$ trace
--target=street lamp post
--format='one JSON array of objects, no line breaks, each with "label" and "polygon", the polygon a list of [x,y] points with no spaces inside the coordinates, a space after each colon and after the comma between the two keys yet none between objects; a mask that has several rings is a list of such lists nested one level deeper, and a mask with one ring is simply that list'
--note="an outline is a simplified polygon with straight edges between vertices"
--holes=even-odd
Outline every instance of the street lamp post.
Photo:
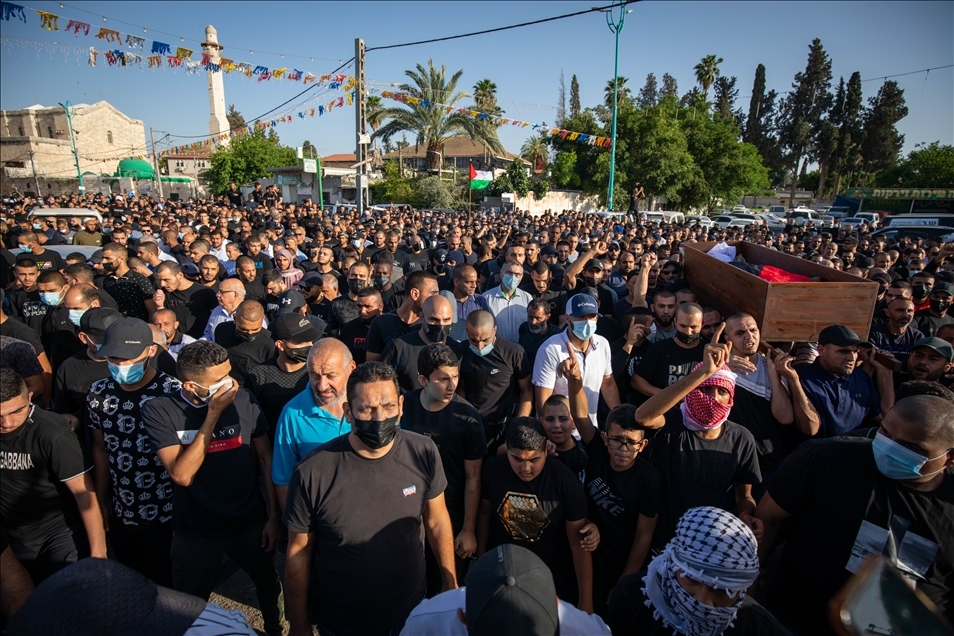
[{"label": "street lamp post", "polygon": [[[617,134],[618,90],[618,69],[619,35],[624,25],[625,15],[632,11],[625,9],[626,3],[621,1],[620,3],[602,11],[605,14],[607,25],[615,37],[614,82],[614,89],[611,134],[611,153],[607,203],[607,210],[613,211],[613,202],[615,175],[616,140]],[[614,17],[614,12],[616,8],[620,8],[619,18]]]},{"label": "street lamp post", "polygon": [[63,108],[67,118],[70,134],[72,147],[72,151],[77,172],[79,192],[81,197],[85,197],[85,186],[82,178],[76,145],[75,134],[72,123],[72,107],[70,101],[66,100],[65,104],[59,102],[59,105]]}]

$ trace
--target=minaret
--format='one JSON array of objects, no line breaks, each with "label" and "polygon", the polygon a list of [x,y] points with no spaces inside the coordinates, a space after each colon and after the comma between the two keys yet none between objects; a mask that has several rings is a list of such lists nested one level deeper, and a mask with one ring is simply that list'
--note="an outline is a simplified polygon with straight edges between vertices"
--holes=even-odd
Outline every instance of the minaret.
[{"label": "minaret", "polygon": [[[210,108],[209,131],[211,135],[218,135],[229,132],[229,125],[226,115],[226,106],[224,93],[223,72],[221,68],[219,72],[207,71],[207,78]],[[217,33],[213,25],[208,25],[205,30],[205,41],[201,43],[203,52],[209,54],[212,63],[220,64],[220,51],[224,48],[217,42]],[[219,143],[225,146],[228,142],[228,136]]]}]

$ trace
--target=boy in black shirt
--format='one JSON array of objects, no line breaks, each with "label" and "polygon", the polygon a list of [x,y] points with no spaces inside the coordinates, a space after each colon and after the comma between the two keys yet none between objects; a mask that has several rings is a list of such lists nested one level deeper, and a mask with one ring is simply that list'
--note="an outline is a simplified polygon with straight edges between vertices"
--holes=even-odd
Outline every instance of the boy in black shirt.
[{"label": "boy in black shirt", "polygon": [[[475,529],[480,496],[480,470],[487,451],[483,426],[478,412],[471,404],[455,393],[459,379],[458,357],[446,344],[431,344],[420,351],[417,363],[421,388],[406,395],[400,428],[419,433],[432,439],[438,447],[447,483],[444,494],[455,538],[454,545],[457,561],[457,580],[463,580],[466,574],[466,560],[472,557],[477,548]],[[437,562],[428,548],[426,552],[429,590],[432,594],[440,591],[441,575]]]},{"label": "boy in black shirt", "polygon": [[[560,462],[547,461],[546,449],[547,439],[543,425],[535,418],[517,417],[508,424],[506,433],[507,453],[490,458],[484,465],[481,487],[481,501],[477,527],[478,556],[501,544],[510,543],[528,548],[540,557],[552,571],[560,598],[576,601],[579,609],[592,613],[592,557],[582,546],[580,536],[586,522],[586,500],[582,486],[572,471]],[[567,544],[571,553],[575,578],[564,564]]]},{"label": "boy in black shirt", "polygon": [[556,458],[567,466],[583,482],[587,461],[587,453],[572,434],[575,427],[570,411],[570,405],[565,396],[553,394],[544,402],[539,418],[545,429],[548,440],[555,445],[557,453]]},{"label": "boy in black shirt", "polygon": [[646,561],[656,525],[661,478],[657,469],[639,454],[647,448],[646,429],[635,420],[636,407],[628,404],[619,405],[608,414],[604,432],[598,431],[589,416],[587,401],[583,392],[582,377],[576,353],[560,364],[560,373],[567,377],[570,409],[588,453],[584,485],[587,496],[589,516],[600,529],[601,541],[594,554],[594,611],[604,617],[610,594],[621,578],[641,570]]}]

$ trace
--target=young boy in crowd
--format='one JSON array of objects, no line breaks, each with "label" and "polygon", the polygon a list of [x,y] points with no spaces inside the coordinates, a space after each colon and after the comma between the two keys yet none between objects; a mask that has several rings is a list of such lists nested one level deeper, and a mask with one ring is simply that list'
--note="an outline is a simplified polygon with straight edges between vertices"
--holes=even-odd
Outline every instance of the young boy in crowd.
[{"label": "young boy in crowd", "polygon": [[544,427],[548,439],[556,448],[556,458],[570,468],[583,482],[587,461],[587,452],[572,434],[575,429],[574,422],[570,410],[570,404],[565,396],[553,394],[544,402],[540,416],[540,420]]}]

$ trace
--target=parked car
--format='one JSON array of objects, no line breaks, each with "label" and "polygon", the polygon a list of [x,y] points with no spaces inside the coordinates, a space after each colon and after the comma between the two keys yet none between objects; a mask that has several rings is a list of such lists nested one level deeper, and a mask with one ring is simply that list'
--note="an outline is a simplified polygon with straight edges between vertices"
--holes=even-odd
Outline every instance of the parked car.
[{"label": "parked car", "polygon": [[768,207],[765,213],[774,215],[780,218],[785,218],[787,210],[784,205],[773,205]]},{"label": "parked car", "polygon": [[819,215],[830,214],[830,209],[831,211],[832,206],[826,205],[816,205],[814,209]]},{"label": "parked car", "polygon": [[732,217],[738,219],[743,219],[756,222],[760,220],[756,214],[747,211],[745,212],[733,212],[728,215]]},{"label": "parked car", "polygon": [[828,209],[826,213],[827,214],[836,218],[837,219],[841,219],[853,216],[854,211],[850,208],[846,206],[833,206]]},{"label": "parked car", "polygon": [[941,225],[929,226],[899,226],[885,227],[877,230],[872,233],[872,237],[884,236],[886,238],[903,239],[901,238],[913,239],[936,240],[943,243],[954,242],[954,225],[949,224],[945,226]]},{"label": "parked car", "polygon": [[847,218],[843,218],[840,223],[842,229],[846,231],[858,231],[862,224],[867,220],[857,217],[849,217]]},{"label": "parked car", "polygon": [[813,210],[806,209],[799,209],[797,208],[789,213],[787,218],[791,220],[796,226],[803,226],[810,222],[812,222],[817,225],[818,221],[818,217]]},{"label": "parked car", "polygon": [[786,227],[787,223],[784,219],[772,214],[760,214],[756,215],[763,223],[766,227],[772,230],[782,230]]},{"label": "parked car", "polygon": [[732,221],[736,220],[735,217],[727,215],[719,215],[711,218],[714,225],[716,225],[721,229],[725,229]]},{"label": "parked car", "polygon": [[697,224],[704,228],[709,228],[713,226],[713,221],[710,217],[703,215],[688,215],[685,217],[687,225]]},{"label": "parked car", "polygon": [[867,220],[870,228],[874,229],[880,226],[881,217],[877,213],[873,212],[856,212],[853,216]]},{"label": "parked car", "polygon": [[743,205],[737,205],[732,208],[731,212],[734,213],[748,213],[751,211]]},{"label": "parked car", "polygon": [[726,229],[731,228],[746,228],[752,225],[761,225],[761,221],[757,219],[734,218],[727,224]]},{"label": "parked car", "polygon": [[833,216],[829,215],[823,215],[818,218],[815,226],[827,229],[832,229],[837,227],[838,223],[837,219]]}]

